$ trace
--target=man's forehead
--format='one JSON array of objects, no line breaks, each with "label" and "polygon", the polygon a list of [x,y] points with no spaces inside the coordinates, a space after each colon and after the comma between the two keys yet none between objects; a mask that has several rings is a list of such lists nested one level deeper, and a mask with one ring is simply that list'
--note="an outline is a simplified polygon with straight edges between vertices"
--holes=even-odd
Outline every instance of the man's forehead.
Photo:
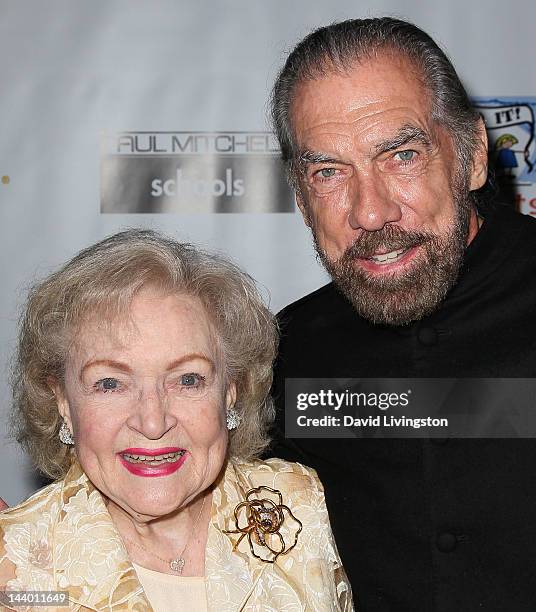
[{"label": "man's forehead", "polygon": [[389,130],[396,131],[404,124],[413,124],[425,129],[431,122],[430,101],[429,92],[422,82],[419,72],[411,61],[402,57],[395,57],[391,53],[357,63],[343,71],[328,71],[315,80],[306,80],[297,86],[292,99],[290,116],[295,137],[299,140],[307,135],[310,130],[337,129],[337,123],[341,126],[354,124],[358,130],[362,124],[367,133],[378,123],[390,121]]}]

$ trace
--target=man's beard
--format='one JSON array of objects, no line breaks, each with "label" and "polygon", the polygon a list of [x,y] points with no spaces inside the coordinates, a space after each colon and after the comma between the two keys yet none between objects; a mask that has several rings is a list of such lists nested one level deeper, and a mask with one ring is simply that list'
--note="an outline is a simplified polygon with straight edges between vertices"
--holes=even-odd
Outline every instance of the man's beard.
[{"label": "man's beard", "polygon": [[[314,230],[313,234],[317,255],[335,283],[361,316],[376,324],[403,325],[422,318],[433,312],[457,280],[467,243],[472,202],[469,196],[456,195],[455,204],[457,213],[454,225],[446,235],[440,236],[430,232],[407,231],[395,225],[385,225],[380,231],[364,231],[336,262],[330,261],[319,245]],[[388,252],[416,247],[420,248],[407,270],[392,274],[386,273],[376,275],[362,269],[356,262],[356,258],[367,258],[379,251]]]}]

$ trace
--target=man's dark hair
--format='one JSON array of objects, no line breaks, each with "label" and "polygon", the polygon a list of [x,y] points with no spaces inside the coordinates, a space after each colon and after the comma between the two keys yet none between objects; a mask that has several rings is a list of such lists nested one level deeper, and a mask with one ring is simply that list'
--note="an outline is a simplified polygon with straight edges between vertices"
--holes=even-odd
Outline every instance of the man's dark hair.
[{"label": "man's dark hair", "polygon": [[452,64],[432,38],[412,23],[389,17],[348,20],[317,29],[301,41],[290,54],[276,81],[272,92],[271,105],[272,119],[291,184],[296,187],[296,172],[297,152],[294,145],[294,137],[289,115],[295,88],[301,83],[308,80],[316,80],[332,72],[346,73],[361,61],[375,58],[385,52],[397,52],[414,63],[425,86],[430,91],[432,118],[448,130],[453,140],[463,176],[467,176],[478,136],[479,114],[472,106],[465,90]]}]

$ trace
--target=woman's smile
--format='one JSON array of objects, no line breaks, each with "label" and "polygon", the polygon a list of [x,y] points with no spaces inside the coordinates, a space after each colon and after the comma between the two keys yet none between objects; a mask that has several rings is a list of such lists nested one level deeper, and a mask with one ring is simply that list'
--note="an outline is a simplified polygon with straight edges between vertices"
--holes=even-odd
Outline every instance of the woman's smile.
[{"label": "woman's smile", "polygon": [[118,454],[121,464],[131,473],[137,476],[146,477],[155,477],[166,476],[176,472],[183,465],[187,458],[187,453],[186,449],[172,447],[168,448],[154,449],[132,448],[125,449]]}]

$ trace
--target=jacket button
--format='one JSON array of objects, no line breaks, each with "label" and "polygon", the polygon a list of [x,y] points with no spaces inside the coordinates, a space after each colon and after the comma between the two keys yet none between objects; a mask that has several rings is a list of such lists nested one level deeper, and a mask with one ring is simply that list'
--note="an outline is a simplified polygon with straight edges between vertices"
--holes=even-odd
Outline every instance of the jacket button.
[{"label": "jacket button", "polygon": [[438,335],[435,329],[426,327],[419,329],[418,334],[418,338],[419,342],[425,346],[432,346],[436,344],[438,339]]},{"label": "jacket button", "polygon": [[456,548],[457,544],[457,539],[455,535],[451,533],[445,532],[444,533],[438,534],[436,540],[436,545],[438,549],[442,552],[447,553],[452,552]]},{"label": "jacket button", "polygon": [[443,446],[449,442],[449,438],[445,437],[434,437],[430,438],[432,444],[439,446]]}]

